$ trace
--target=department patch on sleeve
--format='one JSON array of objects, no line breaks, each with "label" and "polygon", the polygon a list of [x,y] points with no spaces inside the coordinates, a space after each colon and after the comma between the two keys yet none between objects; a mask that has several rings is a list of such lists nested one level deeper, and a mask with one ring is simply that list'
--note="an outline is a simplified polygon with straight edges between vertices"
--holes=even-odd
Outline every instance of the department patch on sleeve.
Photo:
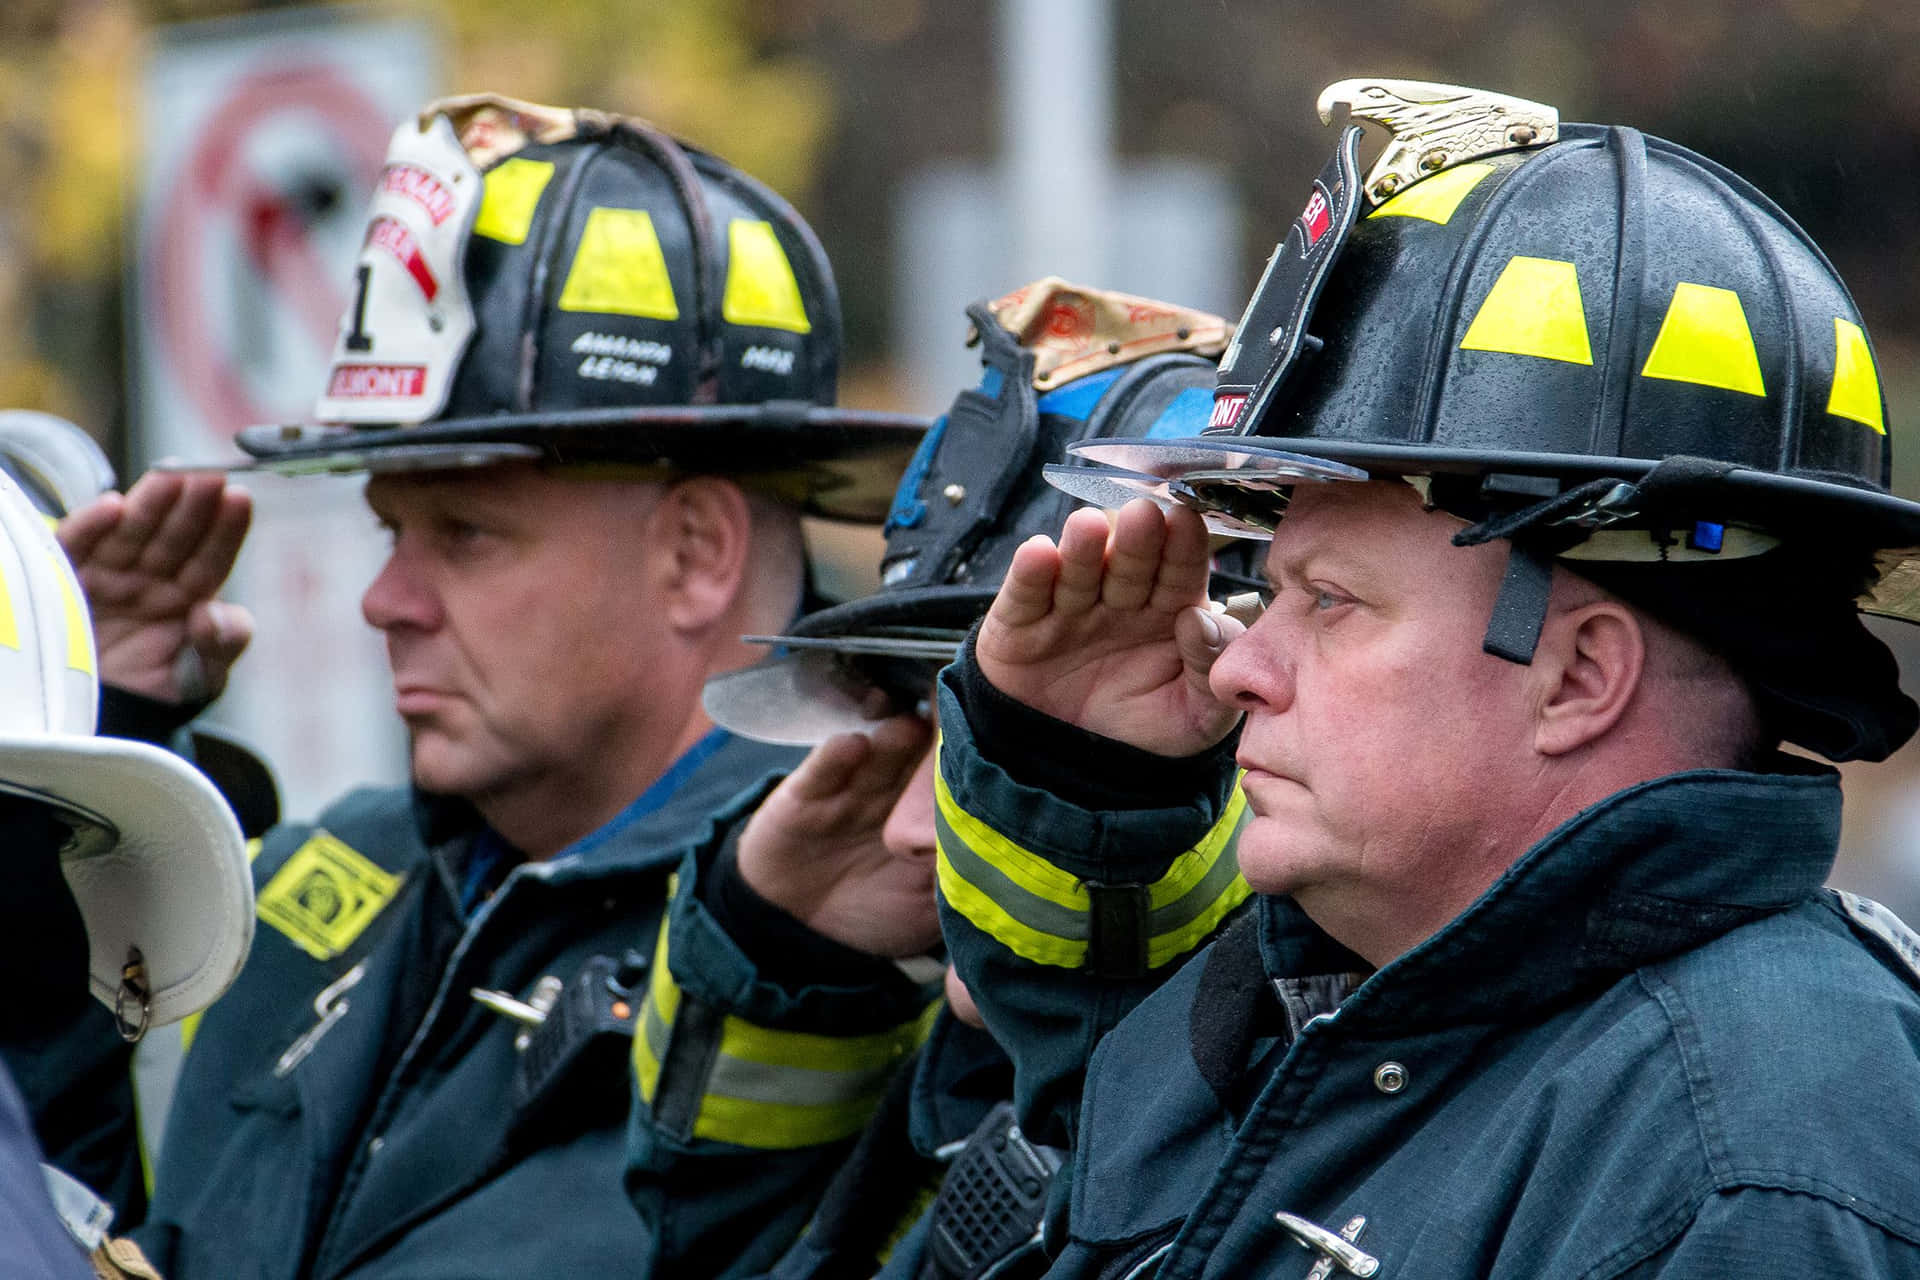
[{"label": "department patch on sleeve", "polygon": [[331,834],[319,829],[300,846],[257,894],[258,919],[275,928],[317,960],[329,960],[349,947],[398,890],[401,878],[385,870]]}]

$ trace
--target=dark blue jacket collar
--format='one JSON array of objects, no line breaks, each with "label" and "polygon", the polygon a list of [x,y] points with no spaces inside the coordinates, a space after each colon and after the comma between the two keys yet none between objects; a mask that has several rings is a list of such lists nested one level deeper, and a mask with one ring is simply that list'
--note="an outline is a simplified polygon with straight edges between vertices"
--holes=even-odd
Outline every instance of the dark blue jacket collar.
[{"label": "dark blue jacket collar", "polygon": [[[640,869],[654,864],[676,866],[688,842],[698,837],[705,823],[741,792],[762,786],[768,776],[790,771],[805,754],[801,749],[769,745],[716,729],[682,755],[650,788],[607,823],[550,859],[548,877]],[[461,798],[413,791],[414,813],[424,846],[433,850],[484,828],[484,822],[471,804]]]},{"label": "dark blue jacket collar", "polygon": [[[1373,975],[1340,1011],[1349,1029],[1377,1025],[1405,1032],[1475,1021],[1510,1021],[1532,1010],[1558,1006],[1577,992],[1609,984],[1624,973],[1691,948],[1751,920],[1789,907],[1819,890],[1831,868],[1838,846],[1841,800],[1837,771],[1795,760],[1784,773],[1697,771],[1660,777],[1618,793],[1573,817],[1524,854],[1481,897],[1441,930]],[[1278,977],[1355,968],[1352,956],[1313,926],[1289,898],[1262,898],[1261,949],[1268,973]]]}]

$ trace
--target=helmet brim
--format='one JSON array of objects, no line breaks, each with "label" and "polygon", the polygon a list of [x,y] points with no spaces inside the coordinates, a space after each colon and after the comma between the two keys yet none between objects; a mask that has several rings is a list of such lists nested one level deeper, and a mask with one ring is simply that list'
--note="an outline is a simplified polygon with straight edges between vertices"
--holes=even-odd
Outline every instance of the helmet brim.
[{"label": "helmet brim", "polygon": [[970,627],[991,606],[995,588],[971,585],[946,585],[880,593],[806,615],[787,634],[743,638],[786,650],[760,664],[709,679],[703,692],[703,705],[714,722],[740,735],[778,744],[812,746],[838,733],[870,730],[879,718],[900,712],[928,691],[902,687],[923,676],[929,687],[936,670],[955,659]]},{"label": "helmet brim", "polygon": [[504,414],[387,428],[299,425],[246,428],[236,441],[253,459],[241,467],[290,474],[371,472],[455,468],[519,460],[550,464],[618,464],[666,466],[680,473],[779,477],[808,514],[872,524],[884,520],[897,482],[928,424],[916,415],[773,402],[753,405],[674,406],[581,411],[560,415]]},{"label": "helmet brim", "polygon": [[[1587,456],[1561,453],[1456,449],[1325,438],[1221,436],[1173,440],[1106,440],[1073,446],[1072,452],[1101,464],[1089,470],[1119,492],[1155,497],[1154,488],[1169,502],[1181,483],[1201,475],[1212,492],[1240,485],[1267,495],[1291,475],[1304,479],[1450,475],[1540,476],[1568,486],[1603,476],[1638,482],[1659,465],[1658,460]],[[1814,477],[1735,467],[1719,478],[1724,495],[1716,501],[1713,518],[1786,536],[1805,536],[1880,551],[1920,548],[1920,504],[1892,494]],[[1315,459],[1355,469],[1360,475],[1312,475],[1290,463],[1260,466],[1265,453]],[[1215,531],[1233,536],[1266,536],[1234,522],[1209,523]],[[1911,611],[1871,610],[1920,622],[1920,603]],[[1074,478],[1074,469],[1048,470],[1056,485]],[[1232,467],[1244,470],[1245,482],[1235,481]],[[1159,466],[1161,456],[1175,460]]]},{"label": "helmet brim", "polygon": [[[253,885],[242,836],[224,799],[198,771],[170,753],[144,743],[78,734],[0,738],[0,774],[8,791],[52,805],[73,828],[74,837],[61,852],[61,866],[89,939],[89,989],[108,1009],[114,1009],[130,948],[141,951],[150,989],[148,1026],[169,1025],[212,1004],[236,979],[251,945],[254,921]],[[137,1022],[137,1010],[122,1011]]]}]

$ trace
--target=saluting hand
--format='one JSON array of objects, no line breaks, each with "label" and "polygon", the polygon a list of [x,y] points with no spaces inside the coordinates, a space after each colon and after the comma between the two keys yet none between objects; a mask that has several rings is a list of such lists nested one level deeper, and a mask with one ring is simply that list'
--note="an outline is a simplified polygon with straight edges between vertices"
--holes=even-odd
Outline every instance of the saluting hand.
[{"label": "saluting hand", "polygon": [[930,766],[930,726],[910,713],[881,721],[869,732],[839,734],[818,745],[764,801],[743,830],[738,847],[739,872],[754,891],[823,936],[871,955],[894,958],[923,954],[941,939],[934,898],[932,848],[888,848],[886,825],[908,787],[918,787],[913,799],[930,807],[933,802]]},{"label": "saluting hand", "polygon": [[1212,697],[1207,675],[1218,654],[1244,627],[1228,617],[1210,612],[1206,591],[1210,567],[1206,528],[1198,515],[1182,507],[1166,513],[1144,498],[1123,506],[1110,526],[1101,511],[1081,509],[1069,515],[1057,544],[1040,535],[1020,546],[976,640],[976,656],[986,679],[1007,694],[1053,717],[1146,750],[1172,757],[1192,755],[1217,743],[1230,731],[1239,714]]},{"label": "saluting hand", "polygon": [[234,564],[251,519],[251,497],[218,474],[148,472],[124,495],[110,491],[62,519],[56,533],[85,591],[93,623],[102,682],[163,701],[185,703],[216,695],[224,688],[231,666],[252,639],[253,619],[243,606],[214,599]]}]

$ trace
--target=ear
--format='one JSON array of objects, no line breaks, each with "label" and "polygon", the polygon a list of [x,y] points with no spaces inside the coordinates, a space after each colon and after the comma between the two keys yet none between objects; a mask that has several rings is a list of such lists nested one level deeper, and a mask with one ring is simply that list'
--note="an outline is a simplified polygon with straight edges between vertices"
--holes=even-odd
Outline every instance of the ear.
[{"label": "ear", "polygon": [[1600,600],[1548,617],[1530,670],[1536,686],[1534,746],[1543,756],[1562,756],[1593,743],[1611,731],[1626,712],[1640,684],[1645,666],[1645,637],[1638,618],[1625,605]]},{"label": "ear", "polygon": [[682,632],[697,632],[717,624],[733,610],[744,582],[751,541],[751,512],[745,495],[737,485],[717,477],[697,476],[671,484],[655,510],[655,531],[666,551],[664,605],[667,622]]}]

